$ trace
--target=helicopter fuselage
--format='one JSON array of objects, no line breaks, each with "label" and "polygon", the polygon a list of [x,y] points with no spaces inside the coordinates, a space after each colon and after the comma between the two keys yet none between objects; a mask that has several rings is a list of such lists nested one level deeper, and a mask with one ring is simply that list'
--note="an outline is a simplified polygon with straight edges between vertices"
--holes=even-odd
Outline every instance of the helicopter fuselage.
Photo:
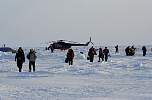
[{"label": "helicopter fuselage", "polygon": [[55,49],[65,50],[71,48],[73,46],[88,46],[90,42],[91,43],[94,44],[91,42],[91,38],[90,36],[90,41],[89,41],[86,43],[85,44],[75,43],[64,42],[64,40],[58,40],[58,41],[51,44],[49,44],[51,45],[47,48],[50,49],[53,51]]}]

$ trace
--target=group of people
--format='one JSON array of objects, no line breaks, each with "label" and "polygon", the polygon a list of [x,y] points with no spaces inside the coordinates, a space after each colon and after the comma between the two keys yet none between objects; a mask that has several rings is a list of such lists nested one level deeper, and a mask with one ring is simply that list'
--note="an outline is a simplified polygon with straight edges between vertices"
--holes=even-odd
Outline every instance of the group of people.
[{"label": "group of people", "polygon": [[[98,61],[99,63],[101,58],[103,62],[105,59],[105,62],[107,62],[109,54],[109,48],[108,50],[106,46],[105,49],[102,50],[102,48],[99,48],[99,53],[98,58],[99,56],[99,61]],[[87,59],[91,61],[89,62],[93,62],[94,58],[94,55],[97,55],[96,50],[97,49],[93,48],[93,45],[89,50]]]},{"label": "group of people", "polygon": [[[99,59],[98,62],[102,61],[100,60],[107,62],[109,55],[110,57],[109,50],[107,47],[103,48],[105,49],[99,48],[99,54],[98,52],[99,56],[98,54]],[[69,65],[71,65],[73,64],[74,55],[74,51],[70,48],[67,53],[67,59],[66,57],[65,62],[67,62],[68,63],[69,61]],[[89,61],[92,62],[94,61],[94,56],[97,55],[96,51],[97,51],[93,46],[89,49],[88,53],[87,60],[91,60]],[[126,54],[126,56],[133,56],[135,53],[136,48],[133,46],[130,47],[129,45],[125,50]],[[144,46],[142,47],[143,55],[144,56],[145,56],[147,51],[146,46]],[[115,50],[115,53],[119,53],[118,45],[116,45],[115,48],[116,52]]]},{"label": "group of people", "polygon": [[[16,63],[17,61],[17,66],[19,70],[20,73],[22,70],[23,63],[25,62],[25,55],[23,50],[20,46],[19,49],[18,48],[15,58]],[[29,72],[31,72],[31,66],[33,66],[33,72],[35,72],[35,63],[37,56],[36,55],[36,51],[35,53],[34,49],[30,49],[29,53],[26,55],[28,56],[26,56],[29,61]]]},{"label": "group of people", "polygon": [[[97,62],[100,62],[100,59],[103,59],[101,60],[107,62],[109,54],[109,51],[106,46],[104,50],[101,49],[103,48],[99,48],[99,53],[98,58],[99,56],[99,61]],[[69,65],[73,65],[74,53],[73,49],[70,48],[67,53],[65,61],[67,63],[69,63]],[[88,53],[87,60],[91,60],[89,61],[92,62],[94,61],[94,56],[97,55],[96,50],[93,46],[89,49]]]},{"label": "group of people", "polygon": [[[25,62],[25,55],[23,50],[20,46],[19,49],[18,48],[15,58],[16,63],[17,61],[17,66],[19,70],[20,73],[22,70],[23,63]],[[29,53],[26,55],[28,56],[26,56],[29,61],[29,72],[31,72],[32,68],[33,65],[33,72],[35,72],[35,62],[37,58],[36,53],[34,49],[30,49]],[[99,54],[98,52],[99,56],[98,54],[99,59],[98,62],[102,61],[100,60],[107,62],[109,54],[109,50],[106,46],[104,49],[100,48],[99,49]],[[73,49],[70,48],[67,53],[65,61],[67,63],[69,63],[69,65],[73,65],[74,53]],[[97,55],[96,50],[93,46],[89,49],[88,53],[87,60],[91,60],[89,61],[92,62],[94,61],[94,56]],[[133,56],[135,53],[136,48],[133,45],[132,47],[128,46],[125,50],[127,56]],[[145,56],[147,51],[146,46],[143,46],[142,48],[143,52],[143,56]],[[115,46],[116,52],[114,53],[118,53],[118,46],[119,45]]]},{"label": "group of people", "polygon": [[127,48],[126,46],[125,53],[126,51],[126,56],[133,56],[135,53],[136,48],[133,46],[130,47],[129,45]]},{"label": "group of people", "polygon": [[[109,53],[109,49],[107,47],[103,48],[105,49],[99,48],[99,56],[98,54],[99,59],[98,62],[102,61],[100,60],[107,62],[109,55],[110,57]],[[70,63],[68,64],[71,65],[73,64],[74,55],[74,51],[70,48],[67,53],[67,56],[65,60],[66,63]],[[94,56],[97,55],[96,50],[93,46],[89,49],[88,53],[87,60],[91,60],[89,61],[92,62],[94,61]],[[116,52],[114,53],[118,53],[119,52],[118,49],[118,45],[115,46]]]},{"label": "group of people", "polygon": [[[126,56],[131,56],[135,55],[136,48],[133,46],[130,47],[129,45],[127,48],[126,46],[125,53],[126,51]],[[144,56],[146,56],[146,52],[147,52],[146,46],[144,46],[142,47],[143,55]]]}]

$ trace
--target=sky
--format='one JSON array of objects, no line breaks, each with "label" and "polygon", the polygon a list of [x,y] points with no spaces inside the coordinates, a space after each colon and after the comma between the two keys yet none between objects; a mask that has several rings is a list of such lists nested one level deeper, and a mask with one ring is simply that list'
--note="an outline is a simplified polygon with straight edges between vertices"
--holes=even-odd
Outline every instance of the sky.
[{"label": "sky", "polygon": [[58,40],[60,39],[76,41],[77,42],[84,43],[88,41],[91,35],[93,41],[95,45],[124,45],[133,44],[137,45],[152,44],[152,12],[152,0],[0,0],[0,45],[5,44],[9,46],[38,46],[47,45],[49,41]]}]

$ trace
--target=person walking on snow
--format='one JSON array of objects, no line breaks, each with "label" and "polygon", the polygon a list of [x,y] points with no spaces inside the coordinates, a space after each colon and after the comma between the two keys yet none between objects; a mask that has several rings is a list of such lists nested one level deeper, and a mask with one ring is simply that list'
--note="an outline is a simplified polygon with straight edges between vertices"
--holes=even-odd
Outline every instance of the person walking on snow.
[{"label": "person walking on snow", "polygon": [[27,54],[27,58],[29,61],[29,72],[31,72],[31,66],[33,66],[33,72],[35,72],[35,63],[37,56],[36,57],[36,52],[32,49],[29,50],[31,51]]},{"label": "person walking on snow", "polygon": [[17,67],[19,68],[19,72],[21,72],[23,63],[25,62],[25,57],[23,49],[20,47],[19,48],[17,52],[15,57],[15,61],[17,61]]},{"label": "person walking on snow", "polygon": [[145,56],[147,51],[146,46],[144,46],[142,47],[143,55],[144,56]]},{"label": "person walking on snow", "polygon": [[118,45],[116,45],[115,48],[116,52],[115,50],[115,53],[119,53]]}]

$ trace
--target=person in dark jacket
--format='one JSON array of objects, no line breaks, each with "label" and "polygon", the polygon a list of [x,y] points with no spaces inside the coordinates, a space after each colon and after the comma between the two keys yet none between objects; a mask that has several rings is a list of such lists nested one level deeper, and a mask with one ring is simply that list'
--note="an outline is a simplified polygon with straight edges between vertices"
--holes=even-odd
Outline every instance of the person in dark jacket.
[{"label": "person in dark jacket", "polygon": [[23,49],[20,47],[19,48],[17,52],[15,57],[15,61],[17,61],[17,67],[19,68],[19,72],[21,72],[23,63],[25,62],[25,57]]},{"label": "person in dark jacket", "polygon": [[106,63],[108,59],[109,49],[108,50],[106,46],[105,49],[103,51],[105,58]]},{"label": "person in dark jacket", "polygon": [[119,53],[118,46],[117,44],[115,47],[116,52],[115,50],[115,53]]},{"label": "person in dark jacket", "polygon": [[89,49],[88,55],[90,62],[93,62],[94,58],[94,55],[98,55],[96,53],[95,47],[94,49],[93,46]]},{"label": "person in dark jacket", "polygon": [[35,72],[35,63],[37,56],[36,57],[36,52],[32,49],[29,50],[31,51],[27,54],[27,58],[29,61],[29,72],[31,72],[31,66],[33,66],[33,72]]},{"label": "person in dark jacket", "polygon": [[129,55],[130,46],[129,46],[125,48],[126,56],[130,56]]},{"label": "person in dark jacket", "polygon": [[70,48],[67,53],[67,57],[69,64],[69,65],[73,65],[74,53],[73,49]]},{"label": "person in dark jacket", "polygon": [[103,62],[104,60],[104,56],[102,48],[99,48],[99,61],[97,62],[100,62],[100,58],[101,58]]},{"label": "person in dark jacket", "polygon": [[146,46],[144,46],[142,47],[143,55],[144,56],[145,56],[147,51]]},{"label": "person in dark jacket", "polygon": [[49,45],[48,50],[52,49],[51,50],[52,54],[54,50],[52,43],[51,45],[50,43],[50,47]]}]

